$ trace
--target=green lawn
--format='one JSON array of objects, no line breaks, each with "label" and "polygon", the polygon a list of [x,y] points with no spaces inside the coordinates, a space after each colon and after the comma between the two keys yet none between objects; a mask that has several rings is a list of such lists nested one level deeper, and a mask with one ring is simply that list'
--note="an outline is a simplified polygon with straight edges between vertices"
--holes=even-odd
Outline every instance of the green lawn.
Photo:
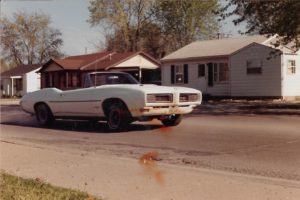
[{"label": "green lawn", "polygon": [[101,200],[91,196],[84,192],[59,187],[50,185],[39,180],[27,179],[10,175],[2,171],[0,173],[0,200]]}]

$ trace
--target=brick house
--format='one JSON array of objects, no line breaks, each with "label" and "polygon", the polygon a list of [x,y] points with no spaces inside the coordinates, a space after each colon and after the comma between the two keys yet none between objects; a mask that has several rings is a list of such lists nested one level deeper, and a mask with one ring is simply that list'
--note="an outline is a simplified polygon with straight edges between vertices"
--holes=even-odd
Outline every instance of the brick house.
[{"label": "brick house", "polygon": [[141,51],[139,52],[129,52],[121,53],[106,51],[90,54],[73,56],[67,57],[63,59],[51,59],[46,63],[42,67],[38,72],[41,73],[41,87],[44,88],[50,87],[54,87],[65,90],[83,87],[83,80],[85,73],[89,72],[102,71],[121,71],[129,73],[142,83],[157,83],[160,79],[160,62],[155,59],[149,55]]}]

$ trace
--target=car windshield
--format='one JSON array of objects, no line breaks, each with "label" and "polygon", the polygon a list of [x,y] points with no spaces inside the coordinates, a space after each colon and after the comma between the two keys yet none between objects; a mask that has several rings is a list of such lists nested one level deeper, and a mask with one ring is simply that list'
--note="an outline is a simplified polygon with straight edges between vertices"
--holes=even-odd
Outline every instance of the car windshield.
[{"label": "car windshield", "polygon": [[90,79],[92,83],[93,86],[109,85],[114,84],[139,84],[139,82],[129,74],[123,73],[96,73],[94,74],[90,74]]}]

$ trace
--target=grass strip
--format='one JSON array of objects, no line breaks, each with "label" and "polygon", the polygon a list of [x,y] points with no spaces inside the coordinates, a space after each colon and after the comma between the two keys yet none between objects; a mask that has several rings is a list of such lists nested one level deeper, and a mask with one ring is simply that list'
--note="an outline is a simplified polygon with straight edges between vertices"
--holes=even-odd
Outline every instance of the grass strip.
[{"label": "grass strip", "polygon": [[79,190],[68,189],[50,185],[52,184],[45,183],[39,179],[27,179],[7,174],[6,172],[0,171],[0,200],[101,200],[98,198],[92,197],[85,192],[77,191]]}]

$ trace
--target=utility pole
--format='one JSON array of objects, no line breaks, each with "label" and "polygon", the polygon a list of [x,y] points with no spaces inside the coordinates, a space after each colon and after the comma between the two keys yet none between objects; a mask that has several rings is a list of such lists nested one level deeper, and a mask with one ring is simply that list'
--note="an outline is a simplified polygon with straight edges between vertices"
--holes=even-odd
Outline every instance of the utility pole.
[{"label": "utility pole", "polygon": [[[0,23],[2,20],[2,14],[1,10],[2,4],[2,0],[0,0]],[[1,61],[0,59],[0,68],[2,71],[2,50],[0,49],[1,53],[0,54],[1,54],[0,57]],[[0,30],[0,38],[2,38],[2,30]]]},{"label": "utility pole", "polygon": [[0,21],[1,19],[1,10],[2,0],[0,0]]}]

